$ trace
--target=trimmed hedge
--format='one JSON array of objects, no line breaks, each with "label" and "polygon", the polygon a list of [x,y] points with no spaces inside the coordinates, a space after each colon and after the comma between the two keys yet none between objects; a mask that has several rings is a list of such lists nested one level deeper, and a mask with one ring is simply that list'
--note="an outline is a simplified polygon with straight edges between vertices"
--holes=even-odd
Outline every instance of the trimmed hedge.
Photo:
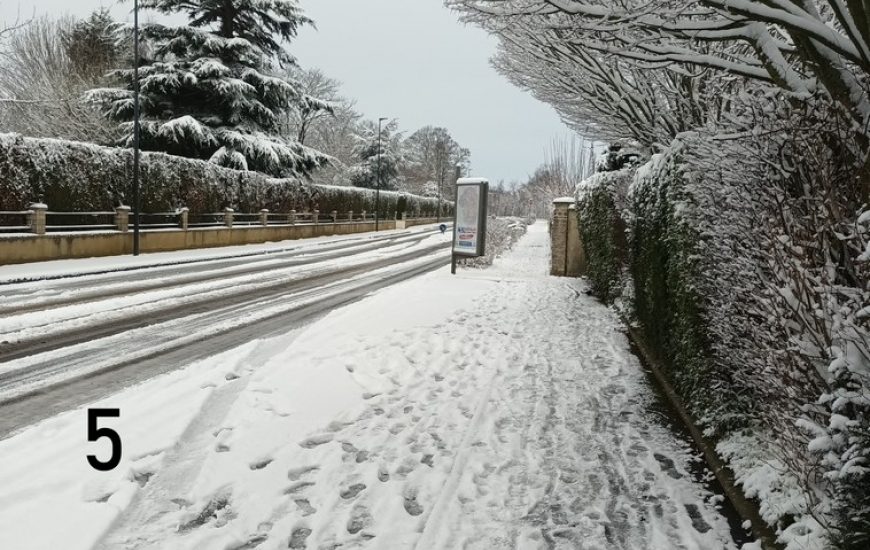
[{"label": "trimmed hedge", "polygon": [[[185,205],[192,214],[216,212],[228,206],[240,212],[255,212],[265,208],[276,213],[317,209],[322,212],[375,211],[375,194],[374,190],[309,184],[297,179],[274,179],[257,172],[230,170],[208,162],[152,152],[141,152],[140,161],[141,211],[148,213],[167,212]],[[21,210],[41,198],[53,211],[111,211],[116,205],[132,203],[132,149],[103,147],[87,143],[49,139],[26,138],[15,134],[0,134],[0,210]],[[407,195],[405,201],[410,212],[433,212],[437,210],[437,199]],[[395,213],[401,194],[393,192],[380,192],[380,217],[389,217]],[[452,204],[445,204],[445,210],[452,210]]]},{"label": "trimmed hedge", "polygon": [[679,153],[672,151],[665,155],[657,155],[638,173],[631,193],[630,270],[634,282],[635,296],[634,306],[639,330],[646,345],[663,367],[696,418],[711,418],[711,411],[727,405],[711,390],[718,386],[710,358],[706,321],[702,309],[703,300],[695,286],[701,274],[698,250],[699,236],[681,215],[681,211],[689,207],[684,192],[685,181]]},{"label": "trimmed hedge", "polygon": [[624,285],[623,276],[624,269],[628,262],[628,245],[626,237],[626,227],[615,199],[620,194],[624,194],[634,172],[631,168],[613,172],[599,172],[584,180],[577,188],[577,206],[578,226],[587,262],[587,274],[592,293],[604,302],[611,304],[622,295]]},{"label": "trimmed hedge", "polygon": [[707,309],[710,297],[706,283],[711,259],[706,252],[707,244],[699,233],[694,213],[697,206],[681,155],[682,144],[676,141],[666,154],[656,156],[639,168],[631,166],[615,172],[599,172],[578,185],[577,196],[578,225],[587,261],[587,274],[591,292],[604,302],[617,305],[622,315],[635,326],[647,349],[660,364],[692,414],[711,432],[722,432],[741,424],[743,400],[734,397],[734,384],[717,354],[711,322]]}]

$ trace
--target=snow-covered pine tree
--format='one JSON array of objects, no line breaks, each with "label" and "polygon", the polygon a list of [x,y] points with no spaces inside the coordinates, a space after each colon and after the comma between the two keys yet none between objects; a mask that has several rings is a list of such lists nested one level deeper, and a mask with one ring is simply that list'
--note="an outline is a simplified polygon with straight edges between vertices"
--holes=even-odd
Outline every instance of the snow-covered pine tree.
[{"label": "snow-covered pine tree", "polygon": [[[402,133],[397,131],[398,123],[395,119],[381,127],[380,141],[378,137],[378,125],[371,121],[362,122],[360,133],[356,136],[358,140],[355,155],[360,161],[350,169],[349,178],[353,186],[374,189],[379,186],[381,190],[398,190],[401,182],[400,173],[400,166],[404,161],[402,137]],[[378,147],[380,144],[380,156]]]},{"label": "snow-covered pine tree", "polygon": [[[268,74],[273,67],[293,65],[294,60],[281,46],[295,36],[300,26],[311,22],[299,9],[295,0],[142,0],[139,6],[166,14],[185,13],[190,21],[186,27],[169,27],[155,23],[144,25],[141,35],[150,47],[140,49],[142,60],[139,70],[140,96],[140,145],[142,149],[207,160],[232,168],[254,170],[278,177],[305,175],[328,162],[327,156],[277,133],[280,111],[298,108],[303,98],[292,81]],[[89,99],[101,107],[105,115],[120,122],[124,133],[123,144],[131,147],[133,136],[133,69],[121,69],[112,72],[121,87],[96,89],[89,92]]]}]

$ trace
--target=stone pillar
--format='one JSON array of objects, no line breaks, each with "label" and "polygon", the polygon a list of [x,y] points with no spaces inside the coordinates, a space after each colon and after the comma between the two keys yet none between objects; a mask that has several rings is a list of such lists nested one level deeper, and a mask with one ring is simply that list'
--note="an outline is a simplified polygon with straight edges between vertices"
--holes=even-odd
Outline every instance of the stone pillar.
[{"label": "stone pillar", "polygon": [[337,211],[333,211],[331,212],[333,223],[334,226],[337,222]]},{"label": "stone pillar", "polygon": [[319,219],[319,210],[315,209],[314,211],[313,209],[312,220],[314,224],[314,225],[318,225]]},{"label": "stone pillar", "polygon": [[296,217],[297,213],[296,210],[291,210],[288,215],[288,220],[291,226],[296,224]]},{"label": "stone pillar", "polygon": [[233,220],[234,210],[228,207],[223,211],[225,212],[224,223],[227,228],[232,228],[233,224]]},{"label": "stone pillar", "polygon": [[348,214],[348,221],[352,223],[353,221],[353,211],[349,211]]},{"label": "stone pillar", "polygon": [[115,213],[114,222],[118,231],[125,233],[129,231],[129,215],[131,208],[128,206],[122,205],[115,208]]},{"label": "stone pillar", "polygon": [[587,265],[585,255],[585,251],[582,245],[579,230],[579,221],[577,215],[576,204],[569,205],[567,216],[567,245],[566,276],[573,277],[579,277],[587,273]]},{"label": "stone pillar", "polygon": [[46,231],[46,220],[47,204],[40,202],[36,203],[31,203],[29,206],[29,212],[27,216],[31,233],[39,235],[44,235]]},{"label": "stone pillar", "polygon": [[551,269],[550,274],[556,276],[566,276],[567,260],[568,212],[568,207],[574,203],[574,198],[567,198],[554,199],[554,210],[550,225],[551,247]]},{"label": "stone pillar", "polygon": [[182,230],[187,231],[189,222],[189,209],[186,207],[182,207],[179,212],[180,220],[180,225]]},{"label": "stone pillar", "polygon": [[266,226],[268,225],[268,218],[269,210],[267,209],[261,209],[260,212],[259,216],[261,225]]},{"label": "stone pillar", "polygon": [[366,216],[366,212],[364,209],[361,214],[361,218],[363,222],[365,222]]}]

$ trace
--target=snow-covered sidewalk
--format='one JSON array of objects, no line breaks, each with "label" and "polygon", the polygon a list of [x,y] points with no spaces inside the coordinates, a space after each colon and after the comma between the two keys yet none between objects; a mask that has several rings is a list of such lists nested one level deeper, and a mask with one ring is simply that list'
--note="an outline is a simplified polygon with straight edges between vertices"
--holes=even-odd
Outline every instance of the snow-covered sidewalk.
[{"label": "snow-covered sidewalk", "polygon": [[108,455],[108,444],[85,442],[85,411],[70,412],[0,443],[0,548],[209,549],[347,548],[410,549],[557,548],[663,550],[714,550],[734,548],[726,523],[707,492],[686,473],[691,454],[649,410],[653,393],[612,312],[584,294],[582,281],[549,277],[547,224],[538,224],[489,270],[462,270],[454,277],[446,269],[388,289],[334,313],[303,331],[253,343],[130,390],[92,406],[120,408],[121,419],[100,421],[118,431],[125,444],[121,466],[110,472],[96,472],[87,465],[85,454]]}]

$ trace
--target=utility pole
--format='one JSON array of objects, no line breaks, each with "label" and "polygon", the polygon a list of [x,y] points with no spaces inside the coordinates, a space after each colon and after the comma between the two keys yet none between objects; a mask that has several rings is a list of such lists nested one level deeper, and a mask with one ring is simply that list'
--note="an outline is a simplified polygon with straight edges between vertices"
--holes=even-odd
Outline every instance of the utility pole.
[{"label": "utility pole", "polygon": [[139,54],[138,0],[134,0],[134,137],[133,184],[132,189],[133,197],[134,219],[133,244],[133,255],[138,256],[139,250],[140,214],[141,207],[139,183],[139,135],[140,131],[139,124],[139,81],[138,76]]},{"label": "utility pole", "polygon": [[375,230],[378,231],[379,207],[379,194],[381,175],[381,123],[388,119],[381,117],[378,122],[378,136],[377,165],[376,188],[375,222]]}]

